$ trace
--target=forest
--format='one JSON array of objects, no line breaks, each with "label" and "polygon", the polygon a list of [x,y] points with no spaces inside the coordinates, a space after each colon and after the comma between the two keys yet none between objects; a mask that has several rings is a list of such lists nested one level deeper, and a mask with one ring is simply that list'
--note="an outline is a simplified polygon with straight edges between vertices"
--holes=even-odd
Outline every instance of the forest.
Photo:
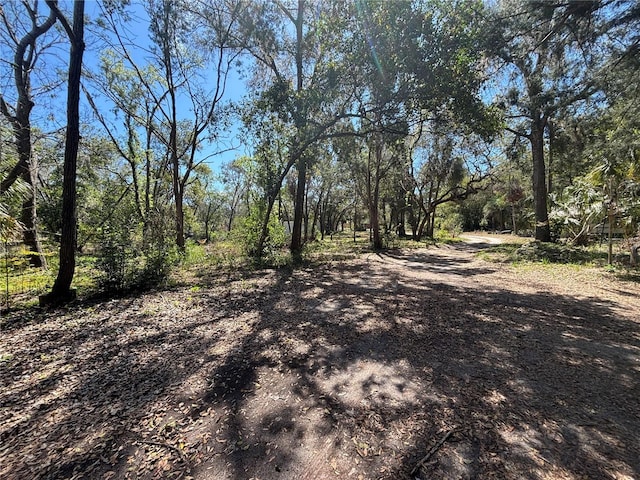
[{"label": "forest", "polygon": [[456,479],[621,480],[640,478],[640,269],[640,1],[627,0],[0,0],[0,295],[0,479],[395,480]]},{"label": "forest", "polygon": [[6,302],[14,292],[55,303],[74,298],[73,281],[94,291],[119,291],[159,284],[187,252],[274,265],[297,260],[328,236],[369,231],[369,247],[377,251],[403,240],[421,242],[474,230],[508,231],[537,240],[581,247],[614,235],[631,250],[637,243],[639,213],[638,132],[638,4],[633,1],[443,1],[395,2],[172,1],[112,2],[7,1],[1,7],[1,210]]}]

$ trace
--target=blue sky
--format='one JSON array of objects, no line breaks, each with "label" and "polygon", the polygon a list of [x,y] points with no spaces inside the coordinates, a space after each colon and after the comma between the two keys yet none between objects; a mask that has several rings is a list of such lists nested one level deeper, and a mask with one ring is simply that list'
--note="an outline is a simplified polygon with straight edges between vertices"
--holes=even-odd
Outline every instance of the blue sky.
[{"label": "blue sky", "polygon": [[[208,144],[200,153],[200,158],[210,157],[206,161],[215,173],[219,173],[222,164],[227,163],[239,156],[249,154],[238,138],[238,131],[239,125],[236,121],[220,145]],[[150,44],[148,30],[147,15],[143,7],[134,0],[127,8],[133,18],[136,18],[135,27],[132,27],[130,33],[134,36],[130,39],[141,48],[132,50],[135,60],[139,65],[143,65],[149,61],[148,55],[144,51]],[[240,101],[246,92],[246,85],[237,71],[232,71],[229,75],[223,101]],[[100,53],[100,47],[87,36],[87,49],[85,53],[84,63],[85,67],[92,70],[97,69]],[[85,14],[92,20],[99,18],[101,13],[99,3],[95,1],[89,1],[86,5]],[[106,114],[112,106],[105,102],[101,102],[98,107],[103,107]],[[189,118],[190,114],[186,106],[180,113],[183,118]],[[215,152],[228,149],[231,145],[239,148],[229,151],[224,151],[218,155],[212,156]]]},{"label": "blue sky", "polygon": [[[32,126],[48,134],[64,132],[66,125],[66,100],[67,96],[66,73],[68,69],[69,49],[69,42],[58,24],[44,36],[38,39],[38,47],[51,44],[41,51],[34,69],[31,73],[32,90],[35,106],[31,114]],[[97,71],[101,52],[105,45],[99,43],[95,33],[98,28],[94,23],[101,15],[101,2],[89,0],[85,5],[85,14],[88,19],[85,29],[85,38],[86,48],[83,61],[85,71]],[[127,8],[137,20],[130,29],[132,43],[140,47],[131,49],[137,65],[144,66],[149,60],[149,56],[144,50],[150,45],[147,16],[139,2],[135,0]],[[9,104],[16,104],[16,90],[11,63],[14,53],[11,47],[11,41],[0,42],[0,88],[3,96]],[[16,29],[16,35],[20,38],[24,35],[29,22],[22,24],[18,19],[26,17],[26,11],[20,2],[4,4],[12,28]],[[246,85],[237,72],[231,72],[223,101],[239,101],[246,92]],[[229,139],[221,145],[207,145],[199,155],[201,160],[221,149],[227,149],[229,145],[239,145],[237,121],[228,132]],[[227,151],[206,161],[215,173],[219,173],[221,164],[229,162],[238,156],[249,154],[243,146],[234,151]],[[93,131],[82,131],[81,135],[100,134],[107,134],[94,116],[85,96],[81,95],[83,121],[91,121],[94,126]],[[92,95],[102,115],[109,120],[114,119],[113,104],[93,91]],[[68,19],[72,18],[73,1],[69,0],[61,0],[60,7]],[[44,2],[40,1],[37,7],[42,19],[48,16],[49,10]],[[92,81],[85,76],[82,83],[92,91]],[[182,118],[190,118],[189,110],[185,108],[179,113]],[[17,20],[11,17],[18,14]],[[7,31],[3,24],[2,30]]]}]

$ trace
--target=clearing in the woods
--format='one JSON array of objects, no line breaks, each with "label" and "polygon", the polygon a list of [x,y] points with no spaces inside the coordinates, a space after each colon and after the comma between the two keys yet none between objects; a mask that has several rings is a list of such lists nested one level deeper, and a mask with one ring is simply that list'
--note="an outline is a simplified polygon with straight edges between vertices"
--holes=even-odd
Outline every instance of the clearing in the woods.
[{"label": "clearing in the woods", "polygon": [[279,479],[395,479],[433,478],[640,479],[640,286],[596,269],[486,262],[476,255],[484,240],[476,238],[465,244],[374,254],[297,269],[216,273],[176,288],[106,301],[87,302],[56,311],[23,311],[4,317],[0,334],[0,479],[110,478]]}]

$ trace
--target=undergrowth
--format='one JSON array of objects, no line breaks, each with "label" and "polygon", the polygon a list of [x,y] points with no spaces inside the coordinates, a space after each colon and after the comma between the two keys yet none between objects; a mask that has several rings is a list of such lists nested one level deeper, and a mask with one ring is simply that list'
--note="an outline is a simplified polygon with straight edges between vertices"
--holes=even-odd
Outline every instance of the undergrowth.
[{"label": "undergrowth", "polygon": [[[266,249],[264,255],[258,259],[250,257],[242,246],[232,238],[219,238],[209,244],[188,242],[184,253],[170,263],[160,262],[161,267],[171,267],[157,272],[164,279],[153,278],[154,285],[162,287],[198,285],[222,273],[260,270],[267,268],[293,268],[298,264],[310,266],[328,262],[347,261],[372,251],[368,231],[356,232],[340,232],[306,243],[301,256],[294,258],[286,246]],[[617,247],[614,265],[607,266],[606,246],[578,247],[558,243],[524,242],[517,238],[505,239],[505,243],[485,247],[476,255],[487,261],[511,263],[515,265],[567,265],[576,267],[589,266],[603,267],[623,281],[640,281],[640,271],[628,268],[628,255],[621,247]],[[50,291],[57,273],[57,256],[52,253],[49,257],[50,268],[46,270],[23,267],[19,259],[9,259],[2,275],[2,308],[20,309],[37,305],[38,296]],[[94,254],[78,254],[73,286],[77,291],[80,298],[106,294],[102,285],[104,278],[99,265],[100,258]],[[410,249],[441,244],[454,244],[465,240],[455,236],[439,235],[435,238],[418,242],[392,235],[385,235],[384,243],[386,249]],[[137,265],[140,270],[145,265]]]},{"label": "undergrowth", "polygon": [[[518,243],[505,243],[488,247],[478,254],[481,258],[491,261],[516,263],[565,264],[571,264],[581,266],[592,266],[603,267],[607,265],[608,257],[605,247],[594,245],[587,247],[583,247],[560,243],[549,243],[533,241],[524,244]],[[614,256],[614,268],[623,266],[628,255],[618,250]]]}]

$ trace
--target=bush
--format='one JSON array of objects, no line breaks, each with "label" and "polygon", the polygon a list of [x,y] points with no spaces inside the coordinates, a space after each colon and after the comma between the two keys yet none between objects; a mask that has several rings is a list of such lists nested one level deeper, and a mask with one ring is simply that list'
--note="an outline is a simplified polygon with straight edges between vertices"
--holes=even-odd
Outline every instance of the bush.
[{"label": "bush", "polygon": [[135,257],[127,231],[122,228],[113,228],[109,226],[104,227],[98,240],[98,244],[100,249],[100,254],[96,263],[96,267],[101,270],[101,274],[98,279],[98,284],[99,288],[107,292],[118,291],[126,289],[131,280],[131,276],[130,267],[133,263]]},{"label": "bush", "polygon": [[267,237],[261,249],[259,244],[262,233],[262,227],[266,210],[266,204],[259,202],[252,206],[248,216],[241,220],[240,225],[234,236],[239,243],[242,244],[247,255],[255,257],[260,256],[278,255],[279,251],[286,243],[287,236],[284,227],[273,212],[269,220],[267,228]]},{"label": "bush", "polygon": [[164,241],[146,245],[143,251],[143,258],[140,259],[141,268],[135,273],[133,286],[139,288],[144,288],[156,286],[161,284],[167,279],[172,267],[176,265],[180,259],[180,254],[176,246],[170,245],[165,239]]},{"label": "bush", "polygon": [[463,231],[463,217],[458,213],[448,215],[442,222],[441,225],[441,229],[445,231],[453,238],[458,237]]},{"label": "bush", "polygon": [[148,223],[145,231],[134,216],[116,216],[103,227],[98,238],[99,256],[95,266],[102,272],[97,281],[99,288],[108,293],[140,288],[146,288],[158,285],[165,281],[171,269],[177,262],[180,256],[175,246],[169,239],[172,232],[165,225],[159,214]]},{"label": "bush", "polygon": [[602,254],[594,253],[590,252],[583,248],[563,244],[549,243],[536,241],[523,245],[515,251],[515,256],[516,260],[537,262],[560,263],[572,263],[583,264],[591,262],[602,256]]},{"label": "bush", "polygon": [[178,263],[180,259],[180,254],[174,242],[175,234],[175,229],[171,227],[172,223],[166,221],[167,215],[170,213],[157,211],[150,218],[148,222],[147,227],[143,233],[143,239],[141,248],[143,259],[140,263],[141,267],[137,275],[135,286],[143,288],[156,286],[163,283],[167,278],[172,267]]}]

